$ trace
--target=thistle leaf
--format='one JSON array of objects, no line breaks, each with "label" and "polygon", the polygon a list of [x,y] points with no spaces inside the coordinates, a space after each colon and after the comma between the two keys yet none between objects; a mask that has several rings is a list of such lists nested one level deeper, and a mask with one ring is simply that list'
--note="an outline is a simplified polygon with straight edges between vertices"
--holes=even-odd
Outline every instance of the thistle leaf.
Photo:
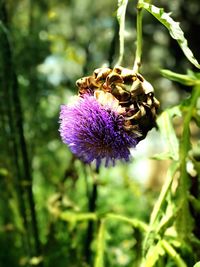
[{"label": "thistle leaf", "polygon": [[161,242],[158,242],[155,246],[151,246],[147,253],[147,254],[144,264],[141,266],[146,267],[151,267],[155,266],[155,265],[158,260],[160,256],[160,255],[164,255],[165,253],[164,249],[162,247]]},{"label": "thistle leaf", "polygon": [[155,6],[145,2],[142,0],[140,0],[138,4],[138,8],[143,8],[153,15],[156,19],[160,21],[168,30],[172,38],[176,40],[181,48],[183,52],[187,58],[192,64],[198,68],[200,68],[200,64],[198,62],[195,58],[192,52],[188,46],[188,43],[186,39],[182,30],[179,25],[179,22],[174,21],[171,17],[171,13],[166,13],[163,8],[159,8]]},{"label": "thistle leaf", "polygon": [[185,74],[187,75],[171,72],[173,71],[163,69],[162,71],[161,69],[161,73],[162,75],[170,80],[172,80],[180,83],[187,86],[193,86],[199,84],[200,84],[200,80],[197,76],[193,75],[194,74],[189,72],[188,74]]},{"label": "thistle leaf", "polygon": [[181,115],[179,107],[176,106],[176,107],[166,110],[160,115],[157,121],[158,122],[158,126],[160,130],[161,134],[165,140],[167,144],[168,149],[169,149],[168,153],[169,157],[170,158],[174,160],[178,160],[179,156],[179,143],[172,123],[172,119],[173,117],[178,115],[179,116]]}]

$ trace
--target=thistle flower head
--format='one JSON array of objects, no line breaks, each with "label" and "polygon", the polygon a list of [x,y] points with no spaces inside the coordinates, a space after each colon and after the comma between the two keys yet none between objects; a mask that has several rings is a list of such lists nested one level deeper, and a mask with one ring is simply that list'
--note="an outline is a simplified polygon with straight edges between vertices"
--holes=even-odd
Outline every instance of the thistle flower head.
[{"label": "thistle flower head", "polygon": [[63,142],[68,145],[73,153],[83,161],[87,163],[90,163],[95,160],[98,167],[104,159],[106,167],[111,163],[114,165],[116,159],[128,161],[130,154],[129,148],[136,146],[137,143],[136,134],[126,132],[123,127],[124,123],[124,118],[117,110],[116,103],[113,103],[113,108],[109,102],[106,106],[99,103],[95,97],[90,95],[85,95],[84,97],[80,98],[72,105],[62,105],[60,115],[60,132]]},{"label": "thistle flower head", "polygon": [[128,161],[130,156],[130,148],[135,147],[140,140],[144,139],[148,131],[155,126],[155,122],[156,114],[159,104],[157,100],[154,96],[153,88],[141,75],[132,73],[132,71],[122,68],[108,69],[110,68],[96,69],[92,76],[85,77],[77,81],[79,89],[79,94],[70,105],[61,105],[60,120],[60,132],[63,142],[67,144],[73,153],[79,158],[86,163],[90,163],[95,160],[98,167],[105,159],[105,167],[111,163],[114,165],[116,160],[123,160]]}]

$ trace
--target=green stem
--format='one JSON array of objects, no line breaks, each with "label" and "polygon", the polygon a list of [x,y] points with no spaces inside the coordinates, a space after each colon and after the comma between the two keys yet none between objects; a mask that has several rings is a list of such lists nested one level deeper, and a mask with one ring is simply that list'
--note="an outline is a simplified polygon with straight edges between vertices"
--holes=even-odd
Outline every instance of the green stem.
[{"label": "green stem", "polygon": [[190,106],[189,106],[185,115],[183,125],[184,125],[183,132],[180,144],[180,148],[179,153],[180,151],[180,156],[181,168],[180,166],[181,176],[180,187],[181,191],[183,194],[187,193],[188,187],[188,182],[189,184],[188,178],[189,180],[188,174],[186,170],[186,162],[188,154],[188,152],[190,149],[190,130],[189,126],[193,115],[193,111],[195,107],[197,100],[200,95],[200,86],[195,86],[192,93]]},{"label": "green stem", "polygon": [[133,226],[133,227],[146,232],[148,229],[148,225],[143,222],[137,219],[132,219],[122,215],[118,214],[109,213],[103,216],[104,217],[99,216],[94,212],[79,213],[69,212],[61,212],[63,213],[59,214],[59,218],[62,220],[71,222],[88,221],[96,221],[101,219],[102,220],[108,220],[106,221],[112,220],[121,221],[129,224]]},{"label": "green stem", "polygon": [[[93,182],[91,190],[88,201],[88,209],[89,213],[95,213],[96,209],[96,204],[98,196],[98,193],[97,186],[98,188],[97,179],[96,175],[97,176],[99,172],[99,169],[97,168],[95,173],[91,173]],[[94,222],[93,220],[89,220],[87,229],[85,245],[85,255],[86,261],[90,266],[91,262],[91,254],[92,256],[91,249],[91,244],[93,239],[94,231]]]},{"label": "green stem", "polygon": [[132,225],[135,228],[137,228],[141,230],[142,231],[147,231],[148,227],[145,223],[139,220],[135,219],[131,219],[122,215],[114,214],[110,213],[106,215],[106,219],[112,219],[122,221]]},{"label": "green stem", "polygon": [[137,22],[136,20],[137,26],[136,24],[137,30],[137,42],[135,59],[133,69],[134,73],[136,73],[138,72],[141,65],[142,48],[142,8],[137,7]]},{"label": "green stem", "polygon": [[166,240],[162,240],[161,243],[161,244],[164,249],[172,259],[176,262],[176,266],[179,267],[187,267],[187,266],[183,260],[180,256],[175,250]]},{"label": "green stem", "polygon": [[105,239],[105,219],[104,219],[100,222],[99,233],[98,231],[97,242],[97,251],[95,261],[94,267],[103,267],[104,265],[104,255]]},{"label": "green stem", "polygon": [[61,212],[63,213],[59,214],[59,218],[62,220],[69,222],[74,222],[76,223],[80,221],[82,222],[83,221],[96,221],[98,219],[96,214],[91,212],[83,213],[66,212]]},{"label": "green stem", "polygon": [[125,18],[126,10],[128,2],[128,0],[118,0],[118,5],[119,5],[117,13],[117,15],[119,23],[119,39],[120,45],[119,58],[116,64],[116,66],[122,65],[121,64],[123,58],[124,52],[124,40],[125,22]]}]

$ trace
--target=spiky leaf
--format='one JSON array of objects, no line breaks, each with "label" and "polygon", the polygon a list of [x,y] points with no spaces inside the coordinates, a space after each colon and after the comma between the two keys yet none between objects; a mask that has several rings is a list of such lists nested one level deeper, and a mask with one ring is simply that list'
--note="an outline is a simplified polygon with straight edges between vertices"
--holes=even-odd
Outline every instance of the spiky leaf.
[{"label": "spiky leaf", "polygon": [[155,6],[145,2],[142,0],[140,0],[138,4],[138,8],[143,8],[149,12],[150,13],[164,25],[168,30],[172,38],[176,40],[181,48],[183,52],[187,58],[192,64],[198,68],[200,68],[200,64],[198,62],[195,58],[192,52],[188,46],[188,43],[181,28],[180,27],[179,22],[174,21],[171,16],[171,13],[166,13],[163,8],[159,8]]},{"label": "spiky leaf", "polygon": [[161,72],[162,75],[170,80],[172,80],[178,82],[187,86],[193,86],[199,84],[200,84],[200,78],[192,72],[188,72],[188,74],[182,74],[171,72],[173,71],[163,69]]}]

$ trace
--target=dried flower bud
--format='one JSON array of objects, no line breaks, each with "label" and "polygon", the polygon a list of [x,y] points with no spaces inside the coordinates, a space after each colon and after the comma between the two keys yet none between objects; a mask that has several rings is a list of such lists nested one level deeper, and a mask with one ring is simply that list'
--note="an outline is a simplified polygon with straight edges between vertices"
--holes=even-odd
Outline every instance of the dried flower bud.
[{"label": "dried flower bud", "polygon": [[125,68],[119,67],[112,69],[106,68],[102,68],[95,70],[92,76],[87,77],[82,79],[87,79],[87,85],[85,88],[85,83],[80,80],[78,85],[79,89],[79,94],[83,96],[83,87],[86,93],[91,91],[93,95],[96,90],[100,90],[111,93],[119,102],[120,106],[127,109],[124,113],[125,123],[124,128],[129,131],[133,130],[138,129],[140,136],[140,140],[146,137],[147,132],[153,128],[156,124],[155,122],[157,110],[159,106],[159,102],[154,96],[154,90],[151,84],[145,80],[141,74],[136,74],[131,70]]}]

